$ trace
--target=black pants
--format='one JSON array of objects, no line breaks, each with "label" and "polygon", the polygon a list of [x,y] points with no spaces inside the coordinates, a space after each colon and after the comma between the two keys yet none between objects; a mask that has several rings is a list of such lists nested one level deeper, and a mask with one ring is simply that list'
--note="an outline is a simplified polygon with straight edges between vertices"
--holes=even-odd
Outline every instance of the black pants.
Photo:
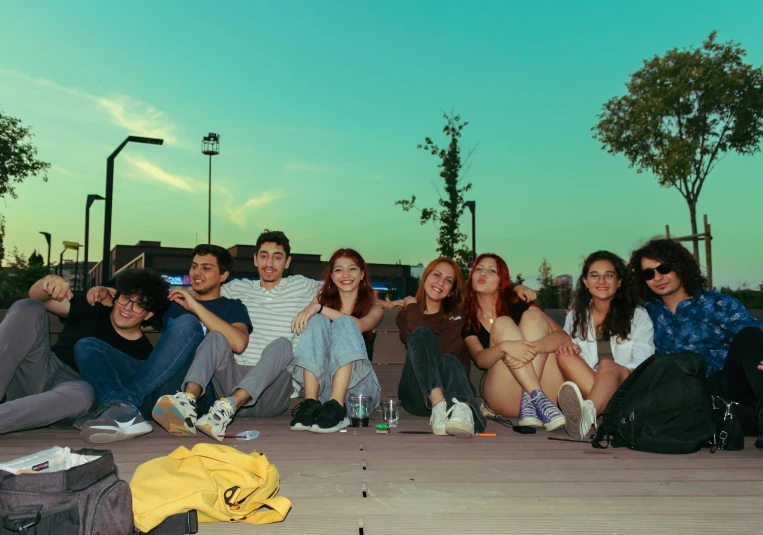
[{"label": "black pants", "polygon": [[447,354],[440,357],[440,344],[431,329],[424,327],[419,327],[408,336],[406,359],[398,389],[398,397],[404,410],[416,416],[431,416],[431,405],[428,398],[434,389],[439,388],[443,390],[448,408],[452,406],[453,398],[471,406],[474,417],[475,432],[485,431],[486,421],[479,409],[474,390],[469,380],[465,366],[453,355]]},{"label": "black pants", "polygon": [[723,369],[708,378],[710,389],[730,401],[738,402],[737,412],[746,436],[755,436],[758,432],[758,416],[763,408],[763,371],[757,369],[763,359],[763,330],[753,327],[748,327],[739,331],[732,340]]}]

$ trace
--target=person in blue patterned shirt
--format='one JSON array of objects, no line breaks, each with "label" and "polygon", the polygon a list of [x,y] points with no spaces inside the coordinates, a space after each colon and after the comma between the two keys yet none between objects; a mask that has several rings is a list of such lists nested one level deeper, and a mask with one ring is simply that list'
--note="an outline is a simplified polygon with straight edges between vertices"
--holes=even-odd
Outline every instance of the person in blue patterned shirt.
[{"label": "person in blue patterned shirt", "polygon": [[685,247],[669,239],[653,239],[632,253],[629,267],[635,279],[637,288],[654,324],[654,341],[657,353],[667,355],[688,352],[700,354],[707,363],[708,388],[725,399],[739,403],[739,417],[746,435],[757,435],[756,447],[763,448],[763,323],[753,318],[738,299],[707,289],[707,282],[697,262]]}]

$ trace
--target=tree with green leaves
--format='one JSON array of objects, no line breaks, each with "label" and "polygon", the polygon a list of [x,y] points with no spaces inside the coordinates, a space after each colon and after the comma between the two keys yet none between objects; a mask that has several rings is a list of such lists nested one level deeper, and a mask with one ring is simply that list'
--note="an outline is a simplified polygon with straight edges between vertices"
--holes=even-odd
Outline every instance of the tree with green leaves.
[{"label": "tree with green leaves", "polygon": [[[599,122],[592,129],[603,148],[612,154],[623,154],[638,173],[649,170],[656,176],[660,186],[677,189],[688,203],[692,234],[697,234],[696,209],[698,199],[706,178],[727,152],[735,152],[744,155],[758,152],[763,130],[763,69],[744,62],[746,51],[735,42],[716,43],[717,32],[713,31],[700,48],[674,49],[645,61],[643,67],[631,75],[626,95],[612,98],[604,104],[602,113],[598,115]],[[694,239],[694,256],[699,259],[698,241]]]},{"label": "tree with green leaves", "polygon": [[31,141],[34,136],[29,128],[23,126],[19,119],[5,115],[0,111],[0,199],[8,195],[13,198],[17,198],[15,185],[20,183],[30,176],[42,175],[43,181],[47,181],[47,174],[50,164],[37,159],[37,150]]},{"label": "tree with green leaves", "polygon": [[[471,266],[471,252],[466,243],[466,234],[460,232],[459,221],[465,209],[464,202],[464,193],[471,189],[472,183],[462,184],[462,172],[473,151],[462,161],[459,143],[463,129],[469,122],[461,122],[460,115],[443,113],[446,123],[442,132],[450,139],[447,148],[440,148],[430,137],[426,137],[424,144],[419,144],[418,148],[429,152],[440,160],[438,167],[445,186],[445,195],[440,194],[439,208],[427,208],[421,209],[420,223],[423,225],[430,221],[435,222],[439,225],[439,234],[437,240],[437,250],[440,255],[456,260],[464,271]],[[415,208],[416,197],[414,194],[410,200],[401,200],[394,202],[407,212]]]},{"label": "tree with green leaves", "polygon": [[537,280],[539,287],[535,303],[544,308],[555,308],[559,307],[559,298],[558,291],[553,282],[553,275],[551,265],[545,257],[539,267]]}]

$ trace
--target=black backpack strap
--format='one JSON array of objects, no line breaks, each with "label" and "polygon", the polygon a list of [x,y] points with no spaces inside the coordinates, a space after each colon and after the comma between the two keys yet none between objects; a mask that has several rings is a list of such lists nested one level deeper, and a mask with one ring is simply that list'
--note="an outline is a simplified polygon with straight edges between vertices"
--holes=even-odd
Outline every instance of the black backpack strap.
[{"label": "black backpack strap", "polygon": [[[145,535],[186,535],[198,533],[198,522],[196,509],[183,513],[179,513],[168,517],[160,524],[146,534]],[[134,535],[144,535],[143,533],[136,529]]]}]

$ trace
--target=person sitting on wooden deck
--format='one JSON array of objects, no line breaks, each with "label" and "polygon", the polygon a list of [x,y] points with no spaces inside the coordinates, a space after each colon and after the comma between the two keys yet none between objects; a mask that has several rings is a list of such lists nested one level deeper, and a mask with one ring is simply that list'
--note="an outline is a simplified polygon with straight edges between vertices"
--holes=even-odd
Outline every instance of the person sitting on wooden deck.
[{"label": "person sitting on wooden deck", "polygon": [[405,297],[405,308],[398,313],[396,320],[401,341],[406,345],[406,359],[398,388],[398,397],[403,408],[415,416],[430,416],[430,425],[434,435],[473,436],[475,431],[480,432],[485,431],[486,421],[478,408],[474,390],[469,380],[470,357],[462,337],[464,318],[462,309],[464,285],[460,267],[452,259],[441,257],[430,262],[423,272],[416,297]]},{"label": "person sitting on wooden deck", "polygon": [[303,388],[304,400],[295,409],[290,425],[291,430],[325,433],[335,432],[349,425],[346,406],[350,394],[363,394],[371,399],[370,413],[374,412],[380,403],[381,388],[368,357],[368,346],[373,343],[372,332],[383,319],[383,308],[374,304],[375,296],[366,262],[358,252],[345,247],[333,253],[323,277],[321,291],[311,304],[293,319],[292,328],[296,333],[301,334],[290,369],[295,380]]},{"label": "person sitting on wooden deck", "polygon": [[653,239],[631,254],[629,268],[637,284],[637,290],[654,324],[654,341],[657,353],[667,355],[688,352],[700,353],[707,365],[707,382],[710,391],[729,401],[738,402],[738,413],[745,435],[752,436],[757,435],[756,447],[763,449],[763,323],[755,319],[738,300],[731,296],[707,290],[707,280],[702,275],[697,261],[685,247],[669,239]]},{"label": "person sitting on wooden deck", "polygon": [[[245,417],[271,417],[280,415],[287,410],[292,392],[292,377],[287,368],[293,358],[293,348],[297,342],[297,334],[291,330],[292,320],[313,300],[320,288],[320,282],[299,275],[282,277],[291,261],[289,240],[283,232],[266,230],[258,237],[255,247],[254,263],[260,276],[259,280],[233,280],[222,286],[221,293],[224,297],[240,299],[247,308],[253,327],[247,347],[240,355],[236,355],[226,337],[214,332],[204,339],[210,343],[210,350],[197,355],[183,381],[181,393],[161,398],[157,403],[157,408],[171,416],[158,422],[166,429],[189,435],[193,433],[184,411],[189,411],[190,399],[201,397],[211,380],[217,393],[224,396],[213,404],[205,417],[200,418],[195,427],[216,440],[222,441],[227,428],[236,413]],[[171,404],[177,408],[178,415],[167,407]]]},{"label": "person sitting on wooden deck", "polygon": [[[467,325],[464,335],[466,343],[477,365],[487,371],[483,391],[484,403],[481,411],[490,416],[519,417],[519,426],[546,427],[551,432],[565,425],[564,416],[555,404],[555,395],[562,382],[561,375],[557,372],[555,351],[570,340],[569,336],[537,306],[522,303],[512,287],[508,266],[499,255],[488,253],[480,255],[475,261],[468,277],[465,309]],[[545,391],[552,392],[551,396],[546,395]]]},{"label": "person sitting on wooden deck", "polygon": [[[146,271],[135,271],[118,278],[114,306],[99,304],[89,305],[84,296],[71,293],[69,282],[55,275],[48,275],[35,283],[29,290],[30,298],[14,302],[0,327],[0,398],[7,396],[7,402],[0,404],[0,434],[45,426],[86,414],[92,409],[95,399],[93,387],[80,378],[74,356],[76,344],[84,340],[97,340],[114,351],[118,351],[139,362],[145,361],[154,349],[140,328],[164,307],[167,299],[168,285],[160,276]],[[138,413],[120,419],[124,433],[142,433],[151,427]],[[48,311],[67,320],[55,346],[50,348]]]},{"label": "person sitting on wooden deck", "polygon": [[596,424],[597,415],[602,414],[612,396],[631,371],[654,353],[653,324],[646,310],[638,305],[629,282],[627,266],[619,256],[607,251],[598,251],[589,255],[584,262],[574,295],[573,308],[567,315],[564,330],[572,337],[572,341],[560,347],[556,353],[558,366],[566,382],[560,388],[558,398],[559,405],[565,416],[567,433],[575,440],[583,440]]},{"label": "person sitting on wooden deck", "polygon": [[[141,366],[118,353],[104,350],[97,342],[80,341],[75,348],[75,357],[82,371],[83,377],[95,387],[101,406],[98,411],[103,411],[107,403],[139,408],[143,417],[150,417],[157,401],[166,395],[177,392],[195,356],[213,350],[213,345],[207,338],[207,333],[215,333],[227,339],[233,351],[240,353],[247,347],[251,325],[246,307],[239,300],[221,297],[221,287],[231,273],[232,259],[229,251],[219,246],[203,244],[194,248],[189,275],[193,293],[182,289],[176,289],[169,293],[170,306],[161,318],[163,333],[149,359]],[[100,421],[104,418],[97,413],[76,421],[74,426],[81,428],[83,439],[90,442],[108,442],[133,436],[123,436],[118,432],[109,435],[109,426]],[[211,388],[209,394],[200,400],[191,399],[182,414],[184,419],[188,419],[191,434],[195,434],[196,408],[207,409],[212,405]],[[88,294],[88,299],[93,301],[110,300],[112,290],[96,286]],[[172,428],[171,434],[182,434],[189,429],[183,426],[182,432]],[[153,418],[161,424],[161,413]]]}]

